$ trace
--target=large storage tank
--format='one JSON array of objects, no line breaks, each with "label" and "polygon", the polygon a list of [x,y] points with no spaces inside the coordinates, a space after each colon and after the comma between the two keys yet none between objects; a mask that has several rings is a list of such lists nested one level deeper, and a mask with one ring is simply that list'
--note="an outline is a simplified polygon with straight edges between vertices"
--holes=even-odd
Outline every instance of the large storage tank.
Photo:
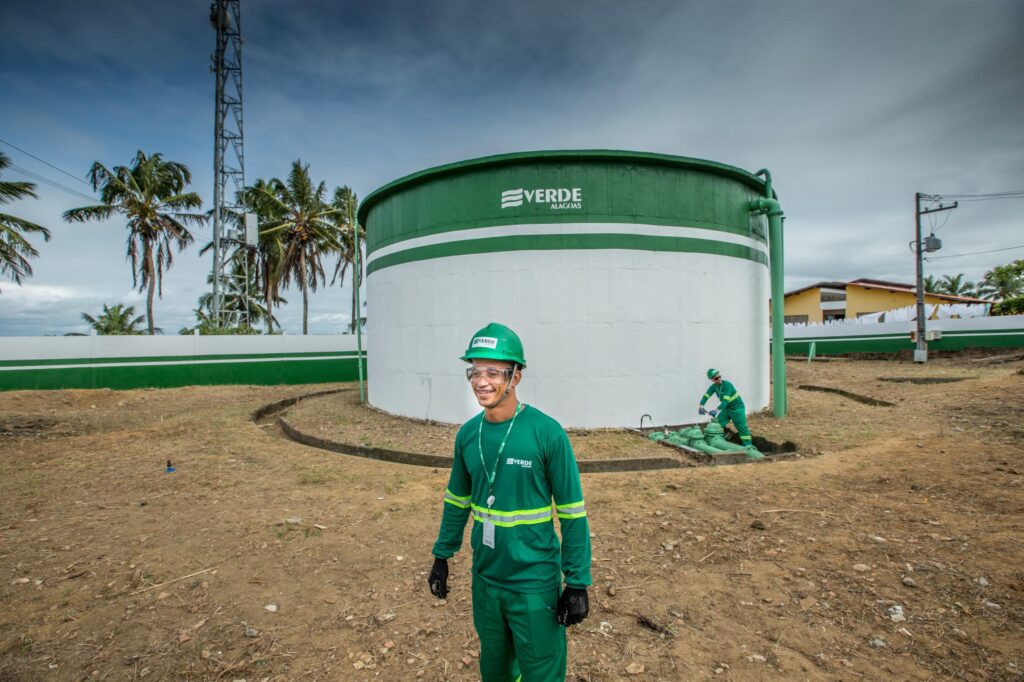
[{"label": "large storage tank", "polygon": [[765,217],[750,215],[749,201],[765,194],[762,180],[743,170],[706,160],[626,151],[580,150],[518,153],[475,159],[433,168],[394,181],[366,197],[359,214],[366,231],[368,402],[392,414],[459,424],[479,411],[465,378],[461,355],[473,333],[492,320],[511,326],[523,340],[528,366],[518,395],[570,427],[636,427],[645,413],[658,425],[697,420],[697,404],[708,384],[704,371],[713,365],[737,386],[749,411],[765,408],[769,397],[769,275]]}]

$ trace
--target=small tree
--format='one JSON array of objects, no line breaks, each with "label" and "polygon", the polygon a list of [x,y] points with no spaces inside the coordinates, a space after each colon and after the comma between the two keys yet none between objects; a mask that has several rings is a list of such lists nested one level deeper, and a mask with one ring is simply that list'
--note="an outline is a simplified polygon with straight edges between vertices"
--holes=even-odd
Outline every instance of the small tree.
[{"label": "small tree", "polygon": [[998,303],[993,304],[991,308],[991,315],[995,316],[1008,315],[1024,315],[1024,296],[1017,296],[1017,297],[1005,299]]},{"label": "small tree", "polygon": [[965,281],[963,272],[955,275],[944,275],[938,285],[938,292],[955,296],[973,296],[975,289],[975,284],[969,281]]},{"label": "small tree", "polygon": [[1016,260],[1009,264],[996,266],[985,274],[978,287],[978,292],[981,297],[990,300],[1003,300],[1013,298],[1024,293],[1024,260]]},{"label": "small tree", "polygon": [[[134,306],[126,306],[122,304],[115,304],[111,307],[103,303],[103,310],[96,318],[84,312],[81,316],[98,335],[141,335],[145,333],[139,326],[143,324],[144,316],[140,315],[136,316]],[[163,332],[159,329],[155,329],[159,333]]]}]

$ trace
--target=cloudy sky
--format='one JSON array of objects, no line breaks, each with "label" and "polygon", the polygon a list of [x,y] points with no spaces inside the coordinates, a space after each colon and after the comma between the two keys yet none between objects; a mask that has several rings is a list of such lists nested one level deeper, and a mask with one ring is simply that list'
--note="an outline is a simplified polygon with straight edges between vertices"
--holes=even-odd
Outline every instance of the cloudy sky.
[{"label": "cloudy sky", "polygon": [[[331,187],[348,183],[361,196],[402,175],[442,163],[498,153],[540,149],[615,148],[701,157],[753,170],[770,167],[786,213],[787,289],[822,280],[869,277],[911,282],[914,193],[973,194],[1024,189],[1024,0],[894,1],[751,0],[417,1],[242,0],[247,178],[284,176],[298,157]],[[89,196],[83,180],[92,161],[127,165],[138,148],[188,164],[195,188],[208,204],[212,196],[213,78],[208,69],[215,36],[208,22],[208,0],[49,0],[33,3],[0,0],[0,149],[19,167]],[[24,287],[0,280],[0,335],[57,334],[83,329],[80,312],[97,313],[102,303],[129,303],[144,311],[144,295],[132,291],[123,222],[64,224],[62,211],[89,203],[81,197],[39,182],[39,200],[21,200],[3,208],[53,230]],[[962,273],[975,280],[995,264],[1024,257],[1024,249],[965,255],[1024,245],[1021,200],[966,202],[934,221],[945,247],[925,270],[936,275]],[[171,333],[188,324],[211,266],[195,247],[177,256],[155,311],[156,324]],[[337,285],[313,295],[311,333],[338,333],[347,324],[350,293]],[[289,334],[301,332],[301,294],[293,290],[279,316]],[[210,227],[197,231],[197,244],[210,240]],[[8,169],[4,179],[27,179]]]}]

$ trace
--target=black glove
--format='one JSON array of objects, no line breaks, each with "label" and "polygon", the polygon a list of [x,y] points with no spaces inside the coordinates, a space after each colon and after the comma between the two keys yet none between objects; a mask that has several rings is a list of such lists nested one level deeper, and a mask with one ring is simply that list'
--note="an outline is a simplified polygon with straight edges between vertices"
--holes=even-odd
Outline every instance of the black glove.
[{"label": "black glove", "polygon": [[559,624],[567,627],[579,623],[589,615],[589,602],[587,590],[566,586],[563,591],[558,601],[556,619]]},{"label": "black glove", "polygon": [[703,415],[707,414],[707,412],[706,408],[702,405],[698,408],[699,415]]},{"label": "black glove", "polygon": [[449,571],[447,560],[436,557],[428,578],[428,583],[431,593],[440,599],[446,598],[449,592],[447,583]]}]

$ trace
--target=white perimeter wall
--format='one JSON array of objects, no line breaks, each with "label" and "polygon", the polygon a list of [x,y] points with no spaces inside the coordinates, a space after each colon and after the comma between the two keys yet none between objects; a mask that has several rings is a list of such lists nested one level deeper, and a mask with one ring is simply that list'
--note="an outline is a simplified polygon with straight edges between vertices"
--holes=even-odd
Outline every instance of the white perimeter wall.
[{"label": "white perimeter wall", "polygon": [[519,251],[439,258],[386,267],[369,275],[367,290],[369,403],[392,414],[460,424],[479,411],[464,375],[465,364],[460,359],[473,333],[492,320],[512,327],[523,340],[528,365],[519,393],[520,399],[555,417],[566,427],[635,427],[646,412],[656,425],[696,421],[698,402],[708,385],[705,370],[714,365],[736,385],[750,412],[766,407],[769,397],[769,268],[749,260],[704,254],[617,250]]}]

